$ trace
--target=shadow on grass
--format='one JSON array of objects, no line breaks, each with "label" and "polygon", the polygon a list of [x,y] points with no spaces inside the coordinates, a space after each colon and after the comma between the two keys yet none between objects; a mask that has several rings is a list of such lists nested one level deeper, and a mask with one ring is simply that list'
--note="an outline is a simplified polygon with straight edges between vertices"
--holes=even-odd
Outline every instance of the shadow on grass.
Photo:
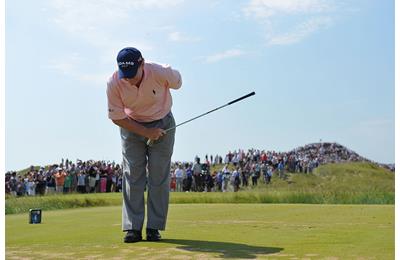
[{"label": "shadow on grass", "polygon": [[163,239],[162,242],[167,243],[176,244],[178,249],[186,250],[192,252],[196,252],[219,253],[221,258],[255,258],[259,255],[265,255],[277,253],[283,250],[283,248],[269,247],[253,246],[244,244],[227,242],[206,241],[196,240],[170,239]]}]

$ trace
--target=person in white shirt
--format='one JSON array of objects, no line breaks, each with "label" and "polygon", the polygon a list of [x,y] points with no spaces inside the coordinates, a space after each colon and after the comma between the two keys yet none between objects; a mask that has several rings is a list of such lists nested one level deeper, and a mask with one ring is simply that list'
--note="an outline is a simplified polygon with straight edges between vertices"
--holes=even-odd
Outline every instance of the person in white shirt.
[{"label": "person in white shirt", "polygon": [[27,189],[26,187],[28,195],[29,196],[35,196],[35,192],[36,184],[33,179],[32,176],[29,176],[29,178],[27,182]]},{"label": "person in white shirt", "polygon": [[182,166],[183,165],[179,164],[177,169],[175,170],[176,186],[176,191],[181,192],[182,190],[183,176],[184,178],[184,172],[182,168]]}]

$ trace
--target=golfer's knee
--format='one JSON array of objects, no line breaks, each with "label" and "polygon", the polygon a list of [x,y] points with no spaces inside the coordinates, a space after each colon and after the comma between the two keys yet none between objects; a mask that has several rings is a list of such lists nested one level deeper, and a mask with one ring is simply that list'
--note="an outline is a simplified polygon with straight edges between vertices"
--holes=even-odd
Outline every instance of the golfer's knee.
[{"label": "golfer's knee", "polygon": [[154,176],[149,175],[148,182],[149,185],[153,187],[169,187],[170,178],[169,177],[169,172],[167,175],[159,173],[158,171],[158,176],[156,171],[155,174],[151,174]]}]

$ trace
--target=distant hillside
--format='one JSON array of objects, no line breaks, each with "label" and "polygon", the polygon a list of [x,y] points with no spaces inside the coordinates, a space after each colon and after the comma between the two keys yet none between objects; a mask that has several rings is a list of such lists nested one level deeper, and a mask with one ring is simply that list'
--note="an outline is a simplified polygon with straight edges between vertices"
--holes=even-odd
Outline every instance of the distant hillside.
[{"label": "distant hillside", "polygon": [[328,186],[335,186],[339,189],[343,190],[362,192],[360,191],[369,192],[387,192],[395,194],[395,176],[392,172],[373,163],[359,162],[353,163],[343,163],[329,164],[316,168],[313,174],[316,178],[320,180],[322,190],[329,190]]},{"label": "distant hillside", "polygon": [[260,185],[254,188],[247,188],[250,190],[269,193],[265,198],[266,202],[277,203],[310,203],[333,204],[394,204],[395,198],[395,174],[389,170],[381,167],[376,164],[368,162],[344,162],[340,163],[329,163],[318,167],[311,173],[306,174],[298,173],[288,173],[287,179],[281,179],[274,174],[271,185]]},{"label": "distant hillside", "polygon": [[325,143],[313,143],[302,146],[294,149],[289,152],[291,154],[300,154],[307,155],[312,157],[321,156],[325,163],[339,162],[348,161],[370,161],[344,146],[337,143],[329,143],[323,142]]},{"label": "distant hillside", "polygon": [[288,152],[290,154],[294,154],[298,156],[306,156],[310,159],[318,157],[322,160],[322,164],[332,163],[349,162],[368,162],[376,164],[384,168],[394,171],[396,166],[393,164],[385,164],[374,162],[366,158],[361,156],[357,153],[338,143],[332,143],[322,142],[320,143],[313,143],[302,146],[294,149]]}]

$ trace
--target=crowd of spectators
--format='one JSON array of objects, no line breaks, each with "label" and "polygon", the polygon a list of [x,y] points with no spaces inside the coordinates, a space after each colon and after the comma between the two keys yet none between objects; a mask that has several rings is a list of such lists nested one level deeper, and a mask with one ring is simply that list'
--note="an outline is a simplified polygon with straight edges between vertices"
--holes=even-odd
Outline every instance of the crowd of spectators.
[{"label": "crowd of spectators", "polygon": [[[237,191],[241,188],[256,186],[261,182],[266,185],[270,184],[273,175],[286,180],[287,172],[296,173],[310,173],[321,164],[355,161],[369,161],[356,153],[337,143],[325,143],[319,142],[300,147],[288,152],[279,152],[254,149],[233,151],[228,153],[223,157],[219,155],[211,156],[206,155],[203,162],[196,156],[193,162],[175,162],[171,164],[170,183],[170,191],[183,192]],[[33,166],[23,175],[19,175],[15,172],[6,172],[6,193],[16,196],[29,196],[59,193],[68,193],[75,192],[82,193],[105,192],[120,192],[122,188],[122,167],[114,162],[96,161],[84,161],[79,160],[75,163],[67,159],[59,164],[46,167],[42,167],[38,170]],[[390,170],[394,171],[394,166]]]},{"label": "crowd of spectators", "polygon": [[18,175],[15,171],[6,173],[5,188],[7,193],[13,196],[22,196],[26,195],[30,196],[60,193],[70,193],[74,192],[83,193],[106,192],[119,192],[122,188],[122,170],[119,164],[115,164],[115,162],[95,161],[83,161],[79,160],[75,163],[67,159],[59,164],[55,164],[47,167],[41,167],[38,169],[32,165],[24,175]]},{"label": "crowd of spectators", "polygon": [[[246,151],[239,149],[239,150],[227,153],[224,158],[218,155],[209,157],[206,155],[203,163],[200,163],[200,159],[196,156],[194,163],[177,162],[172,165],[171,170],[171,190],[176,191],[237,191],[242,187],[255,186],[260,182],[267,184],[271,183],[271,179],[274,174],[281,179],[286,179],[287,172],[296,173],[310,173],[317,167],[322,164],[334,162],[355,161],[366,161],[366,159],[336,143],[321,143],[311,144],[297,148],[289,152],[279,152],[254,149],[250,149]],[[225,164],[223,168],[217,171],[210,172],[211,166]]]}]

